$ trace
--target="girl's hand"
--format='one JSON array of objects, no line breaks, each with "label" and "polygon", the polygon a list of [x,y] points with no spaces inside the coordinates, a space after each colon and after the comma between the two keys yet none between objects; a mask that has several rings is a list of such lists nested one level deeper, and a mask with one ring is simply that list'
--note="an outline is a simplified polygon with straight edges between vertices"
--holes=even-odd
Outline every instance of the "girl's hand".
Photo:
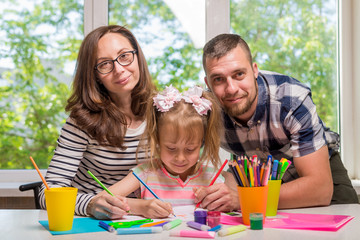
[{"label": "girl's hand", "polygon": [[127,203],[127,201],[125,197],[119,196],[115,196],[115,197],[108,194],[107,192],[103,191],[92,198],[87,207],[87,213],[97,219],[118,219],[123,217],[130,209]]},{"label": "girl's hand", "polygon": [[142,215],[146,218],[165,218],[169,216],[173,212],[171,204],[157,199],[154,199],[150,200],[141,200],[144,201],[143,210],[141,214]]},{"label": "girl's hand", "polygon": [[239,205],[238,194],[236,191],[232,191],[228,186],[223,183],[215,184],[211,186],[205,187],[193,188],[194,193],[195,197],[194,202],[196,204],[201,201],[200,207],[212,211],[221,211],[226,212],[234,210],[239,209]]}]

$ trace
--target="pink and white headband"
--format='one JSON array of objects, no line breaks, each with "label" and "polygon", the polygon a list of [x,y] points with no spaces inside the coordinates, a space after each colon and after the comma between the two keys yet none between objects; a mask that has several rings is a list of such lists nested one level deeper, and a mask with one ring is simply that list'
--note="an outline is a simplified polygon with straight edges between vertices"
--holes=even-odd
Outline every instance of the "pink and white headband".
[{"label": "pink and white headband", "polygon": [[164,88],[166,89],[153,98],[154,104],[160,112],[166,112],[170,110],[174,105],[174,103],[181,101],[183,98],[187,103],[191,103],[197,112],[201,115],[206,115],[209,110],[211,110],[211,105],[212,105],[210,101],[202,97],[202,88],[197,86],[193,87],[186,91],[182,94],[175,88],[171,85]]}]

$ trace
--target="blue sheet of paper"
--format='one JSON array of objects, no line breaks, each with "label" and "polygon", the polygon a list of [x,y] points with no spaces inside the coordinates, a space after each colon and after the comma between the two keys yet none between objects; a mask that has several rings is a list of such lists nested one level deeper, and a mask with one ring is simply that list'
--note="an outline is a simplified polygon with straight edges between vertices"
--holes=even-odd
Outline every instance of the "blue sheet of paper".
[{"label": "blue sheet of paper", "polygon": [[[72,229],[68,231],[50,231],[49,228],[48,222],[47,220],[39,221],[40,224],[45,228],[53,235],[75,234],[80,233],[87,233],[94,232],[107,231],[98,225],[100,220],[92,218],[86,217],[82,217],[84,218],[74,218],[73,225]],[[112,221],[106,221],[102,220],[104,222],[109,223]]]}]

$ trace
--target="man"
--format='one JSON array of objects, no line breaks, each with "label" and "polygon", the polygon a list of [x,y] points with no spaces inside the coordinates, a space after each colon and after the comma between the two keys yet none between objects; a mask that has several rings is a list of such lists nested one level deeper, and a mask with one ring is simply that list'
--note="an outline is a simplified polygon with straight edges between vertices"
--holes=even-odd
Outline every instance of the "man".
[{"label": "man", "polygon": [[[222,147],[229,152],[238,156],[244,155],[251,156],[256,155],[262,159],[266,159],[267,155],[272,155],[274,159],[285,158],[293,162],[291,166],[284,176],[279,199],[279,208],[294,208],[314,206],[321,206],[339,203],[358,203],[357,196],[337,151],[339,146],[339,136],[324,126],[316,111],[316,107],[311,98],[311,89],[293,78],[276,73],[259,71],[257,64],[253,62],[250,50],[247,44],[238,34],[221,34],[211,40],[205,45],[203,55],[203,66],[206,74],[205,81],[211,92],[215,95],[223,109],[225,133],[222,139]],[[223,185],[216,185],[195,191],[196,200],[202,201],[202,207],[224,211],[228,210],[239,209],[239,203],[234,178],[229,174],[226,178],[227,187]]]}]

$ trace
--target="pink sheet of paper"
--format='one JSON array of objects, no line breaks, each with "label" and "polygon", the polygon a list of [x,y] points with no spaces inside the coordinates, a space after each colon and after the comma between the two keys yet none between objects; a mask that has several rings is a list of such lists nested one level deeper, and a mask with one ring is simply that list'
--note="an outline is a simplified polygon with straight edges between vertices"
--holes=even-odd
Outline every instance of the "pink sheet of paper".
[{"label": "pink sheet of paper", "polygon": [[[276,218],[266,218],[265,221],[264,228],[273,228],[307,230],[330,231],[337,231],[347,223],[355,217],[344,215],[336,215],[314,214],[290,213],[279,212]],[[227,225],[234,225],[243,224],[241,216],[234,216],[222,215],[220,223]]]}]

